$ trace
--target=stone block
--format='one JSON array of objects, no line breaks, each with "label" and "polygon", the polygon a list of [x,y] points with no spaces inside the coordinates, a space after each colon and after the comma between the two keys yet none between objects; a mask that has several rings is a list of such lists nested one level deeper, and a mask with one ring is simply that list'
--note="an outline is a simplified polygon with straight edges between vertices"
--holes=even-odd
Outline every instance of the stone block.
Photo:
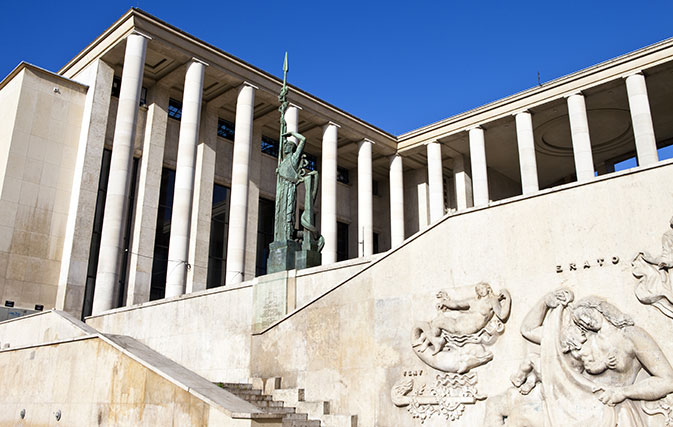
[{"label": "stone block", "polygon": [[269,249],[269,256],[267,264],[267,272],[272,273],[290,270],[295,268],[295,253],[300,250],[300,246],[297,242],[288,240],[284,242],[271,242]]}]

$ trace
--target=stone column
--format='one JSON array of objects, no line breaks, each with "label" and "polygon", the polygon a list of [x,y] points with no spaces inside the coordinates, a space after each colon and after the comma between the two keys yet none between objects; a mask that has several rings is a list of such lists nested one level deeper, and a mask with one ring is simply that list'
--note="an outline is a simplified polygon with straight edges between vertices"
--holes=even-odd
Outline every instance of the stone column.
[{"label": "stone column", "polygon": [[[262,154],[260,145],[258,145],[251,150],[249,168],[248,201],[246,233],[246,246],[244,266],[244,276],[243,281],[252,280],[256,274],[258,231],[259,219],[259,205],[261,177]],[[253,134],[252,141],[261,142],[263,124],[255,122],[253,128]]]},{"label": "stone column", "polygon": [[134,32],[127,37],[122,77],[114,135],[104,216],[92,314],[97,314],[115,307],[119,294],[119,270],[121,262],[124,230],[124,222],[132,168],[134,143],[147,44],[148,37]]},{"label": "stone column", "polygon": [[460,154],[453,158],[453,174],[455,186],[456,200],[456,209],[459,211],[464,210],[472,206],[472,181],[465,168],[465,160],[463,155]]},{"label": "stone column", "polygon": [[469,141],[471,164],[474,206],[486,206],[489,202],[489,195],[487,173],[487,166],[485,150],[485,137],[483,128],[478,126],[469,130]]},{"label": "stone column", "polygon": [[358,252],[359,257],[373,255],[373,211],[372,178],[372,141],[365,139],[358,143],[358,161],[357,165],[358,171]]},{"label": "stone column", "polygon": [[442,218],[444,214],[444,200],[443,175],[441,145],[438,141],[433,141],[426,144],[427,152],[427,160],[430,210],[430,218],[431,224]]},{"label": "stone column", "polygon": [[585,181],[592,179],[595,175],[588,122],[584,96],[580,93],[576,93],[568,96],[567,101],[574,157],[577,179],[578,182]]},{"label": "stone column", "polygon": [[184,86],[182,115],[181,119],[179,137],[175,181],[175,185],[168,256],[165,298],[184,294],[186,285],[186,274],[189,267],[188,260],[192,205],[194,190],[194,176],[199,130],[204,74],[206,64],[194,58],[187,68]]},{"label": "stone column", "polygon": [[149,301],[156,229],[156,220],[158,212],[163,161],[167,126],[169,97],[168,89],[159,86],[155,86],[150,89],[150,104],[148,108],[142,155],[138,179],[138,187],[136,205],[134,214],[132,243],[129,264],[129,269],[126,304],[133,305]]},{"label": "stone column", "polygon": [[322,264],[325,265],[333,263],[337,261],[337,137],[339,125],[330,122],[323,127],[322,150],[321,173],[321,207],[320,211],[321,217],[321,233],[324,237],[325,241],[325,245],[322,251]]},{"label": "stone column", "polygon": [[[298,113],[301,108],[293,104],[289,104],[284,116],[287,126],[287,132],[298,132]],[[297,144],[298,142],[296,138],[291,136],[287,138],[293,141]]]},{"label": "stone column", "polygon": [[212,202],[216,159],[216,152],[218,117],[217,111],[204,107],[202,116],[199,134],[199,143],[196,149],[196,157],[194,181],[194,191],[192,205],[191,223],[188,256],[188,262],[191,267],[187,272],[186,293],[194,292],[206,289],[207,285],[207,276],[209,253],[211,218],[213,206]]},{"label": "stone column", "polygon": [[626,85],[632,121],[637,153],[638,163],[641,167],[659,162],[656,143],[645,78],[646,77],[640,72],[626,77]]},{"label": "stone column", "polygon": [[231,285],[242,282],[244,278],[245,258],[245,242],[248,204],[248,186],[250,153],[252,142],[253,128],[255,86],[245,82],[239,89],[237,100],[233,157],[229,227],[227,249],[226,276],[226,285]]},{"label": "stone column", "polygon": [[398,153],[390,157],[389,173],[390,195],[390,215],[391,237],[391,247],[394,248],[402,244],[405,238],[404,221],[404,197],[403,162],[402,158]]},{"label": "stone column", "polygon": [[532,121],[532,115],[528,110],[514,114],[515,118],[521,177],[522,193],[524,195],[533,193],[539,190],[533,130]]}]

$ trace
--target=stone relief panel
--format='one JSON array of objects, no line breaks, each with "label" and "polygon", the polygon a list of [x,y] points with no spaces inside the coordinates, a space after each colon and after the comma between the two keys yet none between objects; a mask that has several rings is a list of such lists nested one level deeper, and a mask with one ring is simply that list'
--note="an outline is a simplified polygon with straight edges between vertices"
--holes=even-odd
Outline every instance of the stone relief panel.
[{"label": "stone relief panel", "polygon": [[651,305],[655,307],[668,317],[673,318],[673,291],[670,278],[669,269],[673,268],[673,218],[671,218],[670,223],[671,228],[664,233],[662,237],[662,251],[661,255],[655,257],[644,251],[637,254],[632,263],[633,270],[633,274],[638,280],[635,290],[635,295],[641,303]]},{"label": "stone relief panel", "polygon": [[648,427],[650,415],[661,414],[667,418],[667,425],[671,425],[671,397],[666,396],[673,391],[673,369],[666,356],[652,337],[643,329],[635,325],[631,317],[600,297],[590,296],[574,302],[574,295],[569,289],[560,289],[548,294],[531,309],[522,323],[521,332],[524,338],[536,346],[536,351],[528,356],[511,378],[513,386],[504,393],[487,400],[484,426],[509,426],[550,427],[591,425],[601,427]]},{"label": "stone relief panel", "polygon": [[445,290],[437,293],[436,315],[432,320],[420,322],[412,328],[411,339],[411,347],[416,355],[427,365],[441,372],[435,376],[435,383],[424,383],[416,379],[405,376],[393,386],[391,397],[394,404],[400,407],[406,406],[410,414],[424,422],[427,418],[436,414],[444,416],[448,420],[456,420],[464,413],[464,404],[473,404],[478,400],[486,399],[476,391],[477,375],[468,371],[492,360],[494,354],[485,347],[494,343],[504,330],[504,324],[509,316],[511,308],[511,297],[507,289],[495,294],[489,284],[481,282],[475,286],[475,297],[463,299],[452,298]]}]

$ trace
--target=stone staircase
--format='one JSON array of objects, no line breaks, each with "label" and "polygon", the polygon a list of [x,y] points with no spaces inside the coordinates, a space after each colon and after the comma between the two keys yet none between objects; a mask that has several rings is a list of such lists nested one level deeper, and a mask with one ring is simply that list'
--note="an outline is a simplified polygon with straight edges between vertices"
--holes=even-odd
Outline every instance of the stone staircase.
[{"label": "stone staircase", "polygon": [[275,378],[263,385],[258,381],[254,381],[254,386],[250,383],[215,383],[220,387],[258,407],[269,414],[277,414],[282,420],[282,427],[357,427],[357,416],[353,415],[331,414],[329,401],[306,401],[304,388],[280,388],[280,378]]}]

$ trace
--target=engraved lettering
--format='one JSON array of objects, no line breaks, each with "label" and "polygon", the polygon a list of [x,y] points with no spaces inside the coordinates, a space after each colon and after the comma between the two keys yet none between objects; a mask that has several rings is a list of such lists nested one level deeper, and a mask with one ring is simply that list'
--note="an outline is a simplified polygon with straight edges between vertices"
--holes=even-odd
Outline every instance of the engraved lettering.
[{"label": "engraved lettering", "polygon": [[602,267],[604,263],[604,258],[598,258],[597,261],[598,265]]},{"label": "engraved lettering", "polygon": [[618,264],[620,260],[618,256],[613,256],[611,261],[612,261],[613,264]]},{"label": "engraved lettering", "polygon": [[576,271],[577,269],[576,264],[574,263],[570,263],[569,266],[569,270],[572,271]]},{"label": "engraved lettering", "polygon": [[557,265],[556,268],[556,272],[559,273],[563,272],[563,269],[561,265]]},{"label": "engraved lettering", "polygon": [[591,268],[591,266],[589,262],[590,261],[585,261],[583,267],[583,269],[587,269]]}]

